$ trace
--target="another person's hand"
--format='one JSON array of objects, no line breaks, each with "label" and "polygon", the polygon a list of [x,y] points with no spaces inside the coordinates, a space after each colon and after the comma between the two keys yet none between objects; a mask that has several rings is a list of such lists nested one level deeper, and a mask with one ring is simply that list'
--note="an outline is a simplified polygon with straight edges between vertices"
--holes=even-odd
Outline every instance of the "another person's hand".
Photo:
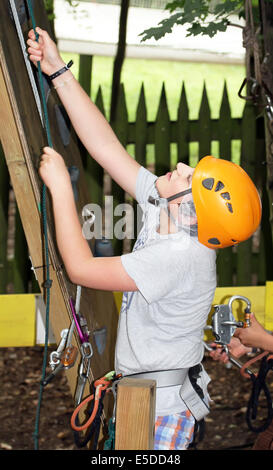
[{"label": "another person's hand", "polygon": [[252,313],[250,318],[251,326],[246,328],[237,328],[234,334],[234,336],[240,340],[242,344],[248,347],[255,348],[267,349],[267,343],[269,334],[256,319],[254,314]]},{"label": "another person's hand", "polygon": [[[234,337],[232,337],[230,343],[227,345],[229,353],[233,356],[237,358],[238,358],[245,354],[249,352],[251,352],[251,348],[245,347],[238,338]],[[215,343],[211,343],[210,346],[216,349],[210,352],[210,355],[214,360],[224,362],[222,363],[227,363],[229,360],[228,355],[222,348],[216,347],[218,345]]]},{"label": "another person's hand", "polygon": [[43,152],[40,163],[39,173],[42,179],[51,192],[55,190],[62,191],[70,182],[70,176],[62,156],[53,149],[49,147],[44,147]]},{"label": "another person's hand", "polygon": [[27,43],[29,47],[28,48],[29,59],[37,66],[37,62],[40,62],[41,68],[45,74],[50,75],[54,73],[65,65],[65,64],[60,55],[56,45],[47,32],[36,26],[36,32],[40,35],[37,43],[35,33],[33,29],[29,31]]}]

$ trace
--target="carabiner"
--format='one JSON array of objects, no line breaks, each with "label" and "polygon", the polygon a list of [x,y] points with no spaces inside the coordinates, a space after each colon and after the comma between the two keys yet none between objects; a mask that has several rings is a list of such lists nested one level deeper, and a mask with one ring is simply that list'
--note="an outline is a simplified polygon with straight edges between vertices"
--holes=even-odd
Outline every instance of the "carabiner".
[{"label": "carabiner", "polygon": [[247,305],[244,312],[245,312],[245,315],[243,327],[245,328],[250,326],[251,324],[250,318],[251,310],[251,304],[250,300],[246,297],[239,295],[235,295],[231,297],[228,304],[231,311],[232,311],[232,303],[236,300],[240,300],[244,301]]},{"label": "carabiner", "polygon": [[79,368],[78,378],[76,391],[75,394],[75,405],[78,406],[82,400],[82,398],[87,380],[88,379],[91,367],[91,358],[93,354],[93,350],[91,344],[86,342],[81,345],[81,353],[82,357],[81,362]]}]

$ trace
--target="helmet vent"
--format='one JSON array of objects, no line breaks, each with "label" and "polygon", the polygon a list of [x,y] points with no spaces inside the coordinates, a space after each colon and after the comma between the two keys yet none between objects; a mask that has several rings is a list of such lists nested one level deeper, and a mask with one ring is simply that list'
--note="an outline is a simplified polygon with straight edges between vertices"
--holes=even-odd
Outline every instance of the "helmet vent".
[{"label": "helmet vent", "polygon": [[218,238],[211,238],[207,241],[211,244],[216,245],[220,245],[220,240],[219,242]]},{"label": "helmet vent", "polygon": [[206,189],[211,190],[213,188],[214,182],[214,178],[207,178],[203,180],[202,183],[202,184]]},{"label": "helmet vent", "polygon": [[225,193],[221,193],[221,197],[226,200],[230,200],[230,196],[229,192],[223,192]]},{"label": "helmet vent", "polygon": [[218,181],[216,186],[215,188],[215,192],[222,190],[224,187],[224,183],[220,181]]}]

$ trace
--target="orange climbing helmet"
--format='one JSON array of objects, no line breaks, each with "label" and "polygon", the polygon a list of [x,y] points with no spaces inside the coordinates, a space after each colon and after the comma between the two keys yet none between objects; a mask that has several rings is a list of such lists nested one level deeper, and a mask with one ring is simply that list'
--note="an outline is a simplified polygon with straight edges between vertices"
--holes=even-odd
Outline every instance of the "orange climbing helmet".
[{"label": "orange climbing helmet", "polygon": [[198,226],[198,238],[201,243],[210,248],[222,248],[235,245],[249,238],[259,226],[261,218],[261,202],[257,189],[248,175],[239,165],[226,160],[217,158],[210,156],[206,156],[199,161],[194,171],[192,181],[192,194],[197,216]]}]

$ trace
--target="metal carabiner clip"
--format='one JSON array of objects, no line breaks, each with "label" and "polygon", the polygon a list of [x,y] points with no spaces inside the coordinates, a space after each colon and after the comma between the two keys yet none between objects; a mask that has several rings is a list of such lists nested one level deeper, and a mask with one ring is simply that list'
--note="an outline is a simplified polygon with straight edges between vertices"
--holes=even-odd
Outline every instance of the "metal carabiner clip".
[{"label": "metal carabiner clip", "polygon": [[82,359],[79,368],[78,378],[76,391],[75,394],[75,405],[78,406],[82,400],[83,395],[86,383],[88,379],[91,367],[91,358],[93,354],[93,350],[91,344],[88,342],[86,342],[81,345],[81,349]]},{"label": "metal carabiner clip", "polygon": [[250,320],[251,308],[251,303],[249,299],[247,297],[239,295],[235,295],[231,297],[228,304],[231,312],[232,310],[232,303],[236,300],[240,300],[244,301],[247,305],[244,312],[245,314],[244,322],[242,326],[243,327],[245,328],[250,326],[251,324]]}]

